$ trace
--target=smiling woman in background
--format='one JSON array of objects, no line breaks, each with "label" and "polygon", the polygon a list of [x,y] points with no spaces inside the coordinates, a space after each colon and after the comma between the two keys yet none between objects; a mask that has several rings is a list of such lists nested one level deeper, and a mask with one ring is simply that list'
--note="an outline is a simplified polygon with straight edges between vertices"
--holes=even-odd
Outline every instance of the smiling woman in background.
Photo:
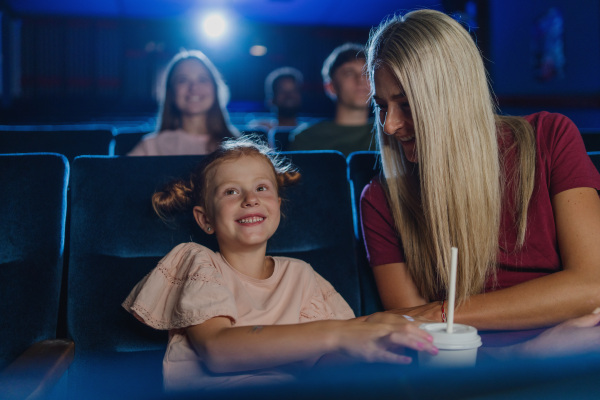
[{"label": "smiling woman in background", "polygon": [[209,59],[201,51],[183,51],[176,55],[168,65],[165,81],[165,89],[159,114],[159,128],[156,132],[146,135],[128,155],[133,156],[177,155],[196,154],[208,154],[215,150],[220,142],[225,138],[239,135],[236,129],[229,124],[227,111],[225,107],[229,99],[229,91],[218,71]]},{"label": "smiling woman in background", "polygon": [[483,329],[523,329],[549,326],[590,312],[600,305],[600,203],[597,191],[600,187],[600,176],[587,155],[578,129],[566,116],[542,112],[523,117],[510,117],[497,115],[480,53],[469,34],[457,21],[437,11],[420,10],[384,22],[371,37],[368,48],[367,67],[377,111],[378,142],[381,153],[383,176],[369,184],[363,192],[361,203],[362,225],[370,262],[384,307],[401,313],[439,321],[444,319],[444,303],[449,277],[451,245],[459,248],[456,321]]}]

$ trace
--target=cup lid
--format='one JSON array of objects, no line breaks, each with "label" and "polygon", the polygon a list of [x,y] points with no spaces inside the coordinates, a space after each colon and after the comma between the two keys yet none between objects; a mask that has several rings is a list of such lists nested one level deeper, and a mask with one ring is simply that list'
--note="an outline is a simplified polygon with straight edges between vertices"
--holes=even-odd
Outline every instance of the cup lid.
[{"label": "cup lid", "polygon": [[470,349],[479,347],[482,345],[481,338],[478,334],[476,328],[471,326],[460,324],[453,324],[453,333],[447,333],[447,323],[425,323],[420,325],[420,328],[425,330],[432,335],[434,345],[440,349],[455,350]]}]

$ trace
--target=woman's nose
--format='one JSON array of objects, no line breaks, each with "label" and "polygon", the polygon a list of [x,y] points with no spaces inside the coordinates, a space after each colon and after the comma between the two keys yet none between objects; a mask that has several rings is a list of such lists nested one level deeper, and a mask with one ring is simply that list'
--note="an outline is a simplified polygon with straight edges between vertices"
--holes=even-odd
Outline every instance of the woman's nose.
[{"label": "woman's nose", "polygon": [[402,111],[398,110],[389,110],[386,114],[383,123],[383,130],[385,134],[389,135],[393,135],[399,130],[403,128],[405,124],[405,117]]}]

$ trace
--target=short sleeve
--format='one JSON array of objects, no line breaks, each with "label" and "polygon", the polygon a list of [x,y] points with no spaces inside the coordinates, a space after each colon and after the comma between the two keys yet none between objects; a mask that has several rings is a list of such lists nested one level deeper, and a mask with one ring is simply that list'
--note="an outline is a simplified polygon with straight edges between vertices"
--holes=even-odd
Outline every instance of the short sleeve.
[{"label": "short sleeve", "polygon": [[580,187],[592,187],[600,190],[600,175],[587,154],[581,134],[575,124],[567,117],[561,114],[543,112],[534,115],[536,118],[529,117],[538,137],[538,144],[540,153],[543,157],[542,162],[546,164],[549,171],[548,178],[548,185],[551,196],[569,189]]},{"label": "short sleeve", "polygon": [[354,313],[348,304],[339,293],[335,290],[331,284],[315,271],[313,270],[314,277],[309,300],[305,306],[301,310],[300,322],[306,322],[319,320],[342,319],[349,319],[355,317]]},{"label": "short sleeve", "polygon": [[361,223],[364,241],[368,259],[371,266],[373,267],[386,264],[404,262],[405,258],[403,253],[402,246],[395,229],[391,212],[388,205],[384,190],[380,182],[375,179],[370,182],[364,189],[361,196]]},{"label": "short sleeve", "polygon": [[122,304],[125,309],[133,314],[144,323],[156,329],[170,330],[183,328],[199,324],[211,318],[218,316],[224,316],[230,318],[234,323],[237,318],[237,311],[233,294],[224,284],[222,275],[218,270],[210,256],[210,250],[200,245],[193,243],[185,243],[177,246],[160,261],[156,268],[152,271],[137,284]]}]

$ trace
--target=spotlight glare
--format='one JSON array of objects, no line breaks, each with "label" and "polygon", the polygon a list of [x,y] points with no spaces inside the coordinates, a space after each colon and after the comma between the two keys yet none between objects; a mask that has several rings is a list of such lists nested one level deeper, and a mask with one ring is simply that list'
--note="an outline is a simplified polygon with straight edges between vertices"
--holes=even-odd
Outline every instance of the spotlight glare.
[{"label": "spotlight glare", "polygon": [[265,46],[259,45],[255,45],[251,47],[249,51],[252,56],[254,56],[258,57],[263,56],[267,53],[267,49]]},{"label": "spotlight glare", "polygon": [[204,31],[207,36],[214,38],[221,36],[225,33],[226,27],[226,22],[223,16],[219,14],[211,14],[206,17],[203,22],[202,25]]}]

